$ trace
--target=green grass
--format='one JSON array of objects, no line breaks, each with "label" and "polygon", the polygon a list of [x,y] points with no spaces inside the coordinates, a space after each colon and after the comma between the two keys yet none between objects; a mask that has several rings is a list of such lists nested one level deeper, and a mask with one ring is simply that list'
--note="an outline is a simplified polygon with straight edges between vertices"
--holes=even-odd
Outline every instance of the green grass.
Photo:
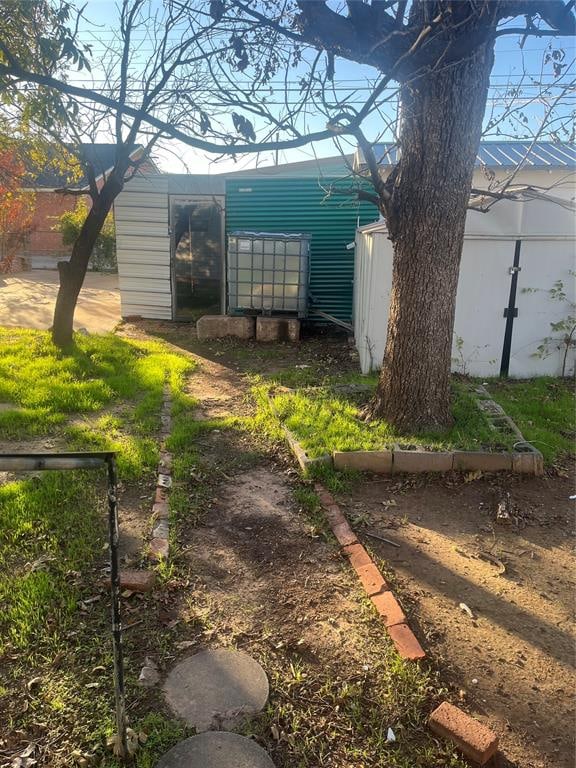
[{"label": "green grass", "polygon": [[525,381],[503,380],[491,380],[487,388],[492,398],[503,407],[506,412],[515,422],[526,439],[541,451],[546,461],[551,462],[567,454],[574,454],[576,446],[576,406],[573,382],[554,378],[545,377]]},{"label": "green grass", "polygon": [[118,400],[136,402],[129,418],[136,432],[144,436],[157,427],[164,383],[169,380],[174,390],[182,375],[192,366],[189,360],[168,350],[165,345],[154,341],[133,341],[110,334],[99,336],[77,336],[74,349],[63,354],[53,345],[47,332],[15,329],[0,329],[0,402],[14,404],[15,410],[0,410],[0,439],[23,439],[36,435],[50,434],[73,414],[91,414]]},{"label": "green grass", "polygon": [[[106,483],[103,472],[42,472],[0,485],[0,708],[7,712],[3,725],[13,730],[37,722],[48,722],[57,739],[71,745],[81,743],[91,751],[103,751],[104,736],[113,726],[108,598],[101,593],[102,566],[107,562]],[[0,440],[24,440],[41,435],[56,437],[61,449],[117,450],[119,479],[123,485],[152,479],[158,459],[156,431],[159,427],[165,383],[172,391],[175,411],[183,414],[190,404],[181,392],[184,377],[193,370],[194,362],[160,342],[125,339],[115,336],[78,336],[76,348],[64,355],[51,344],[48,333],[0,328],[0,402],[13,404],[16,409],[0,411]],[[161,753],[175,742],[182,729],[161,718],[138,725],[150,736],[135,762],[138,767],[151,768]],[[26,682],[37,675],[42,682],[24,711],[19,692],[26,691]],[[129,675],[128,685],[132,701],[143,695]],[[101,754],[102,765],[117,765],[114,760]],[[93,669],[107,670],[101,683]],[[68,755],[58,766],[75,762]],[[96,596],[97,602],[81,602]],[[85,688],[96,681],[97,688]]]},{"label": "green grass", "polygon": [[357,393],[350,395],[337,392],[330,387],[292,392],[280,392],[272,396],[272,412],[292,431],[310,457],[314,458],[334,451],[377,450],[398,444],[406,446],[418,444],[433,450],[445,450],[460,449],[477,450],[494,445],[502,446],[502,438],[494,433],[485,417],[475,404],[473,396],[463,384],[455,381],[453,407],[454,425],[447,433],[429,432],[416,435],[400,435],[384,421],[379,420],[368,422],[362,420]]},{"label": "green grass", "polygon": [[[455,754],[449,744],[442,744],[429,738],[425,720],[440,693],[431,673],[417,665],[403,662],[383,639],[367,649],[364,669],[351,663],[355,669],[321,669],[298,656],[280,659],[269,656],[264,662],[271,675],[271,700],[263,716],[244,727],[245,734],[256,736],[265,743],[278,768],[314,768],[321,765],[334,766],[409,768],[416,766],[442,766],[446,768],[464,768],[465,762]],[[388,727],[393,729],[397,742],[387,743]],[[365,627],[366,631],[373,632],[373,628]]]}]

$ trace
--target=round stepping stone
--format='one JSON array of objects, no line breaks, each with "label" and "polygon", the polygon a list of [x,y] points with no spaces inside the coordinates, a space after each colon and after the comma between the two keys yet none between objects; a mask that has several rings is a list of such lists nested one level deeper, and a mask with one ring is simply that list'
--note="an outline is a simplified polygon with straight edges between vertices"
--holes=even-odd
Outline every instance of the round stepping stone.
[{"label": "round stepping stone", "polygon": [[274,768],[274,764],[264,749],[248,738],[233,733],[212,731],[195,736],[180,742],[162,757],[156,768]]},{"label": "round stepping stone", "polygon": [[175,666],[169,674],[163,686],[165,697],[170,708],[189,725],[195,727],[198,732],[231,729],[246,716],[261,711],[268,700],[269,686],[265,672],[257,662],[244,652],[224,649],[204,651],[187,658]]}]

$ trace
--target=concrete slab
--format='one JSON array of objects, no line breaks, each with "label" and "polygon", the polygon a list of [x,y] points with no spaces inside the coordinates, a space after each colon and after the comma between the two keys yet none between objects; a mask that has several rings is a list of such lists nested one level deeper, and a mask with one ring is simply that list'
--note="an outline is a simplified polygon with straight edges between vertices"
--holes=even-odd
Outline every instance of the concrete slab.
[{"label": "concrete slab", "polygon": [[[54,307],[59,285],[59,279],[57,270],[33,270],[11,275],[0,275],[0,325],[44,330],[52,327]],[[79,298],[74,323],[74,329],[86,328],[90,333],[103,333],[111,331],[121,321],[120,306],[120,298],[117,275],[90,272],[86,276]]]},{"label": "concrete slab", "polygon": [[196,326],[197,336],[199,340],[204,340],[230,337],[235,337],[246,340],[254,337],[255,329],[255,317],[243,316],[211,315],[204,315],[198,319]]},{"label": "concrete slab", "polygon": [[393,455],[392,451],[359,451],[341,452],[335,451],[333,454],[334,467],[340,470],[345,469],[363,471],[368,471],[376,473],[388,474],[392,472]]},{"label": "concrete slab", "polygon": [[251,739],[231,733],[213,731],[195,736],[180,742],[160,759],[157,768],[274,768],[274,764],[266,752]]},{"label": "concrete slab", "polygon": [[225,649],[215,649],[201,652],[184,660],[175,666],[169,674],[163,686],[165,697],[170,708],[189,725],[195,727],[199,733],[213,728],[226,729],[232,728],[247,715],[259,712],[267,703],[269,692],[269,685],[265,672],[257,662],[244,652]]},{"label": "concrete slab", "polygon": [[283,341],[298,342],[300,338],[300,322],[297,318],[281,317],[274,317],[258,316],[256,320],[256,339],[260,342],[274,342]]}]

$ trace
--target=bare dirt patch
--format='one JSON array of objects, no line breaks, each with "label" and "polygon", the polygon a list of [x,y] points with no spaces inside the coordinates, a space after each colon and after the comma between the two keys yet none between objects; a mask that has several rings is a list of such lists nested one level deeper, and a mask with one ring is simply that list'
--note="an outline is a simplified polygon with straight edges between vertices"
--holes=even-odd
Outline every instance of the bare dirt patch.
[{"label": "bare dirt patch", "polygon": [[[406,600],[411,600],[425,645],[460,692],[460,697],[500,735],[503,752],[512,764],[524,768],[563,767],[574,766],[574,657],[574,516],[570,504],[571,483],[565,478],[522,479],[517,477],[482,478],[472,482],[456,477],[448,480],[425,478],[377,479],[359,484],[356,491],[344,499],[342,506],[358,533],[369,531],[393,540],[400,545],[398,549],[370,537],[360,536],[391,567]],[[506,525],[495,522],[497,503],[510,491],[512,516]],[[460,606],[461,602],[470,608],[473,618]]]},{"label": "bare dirt patch", "polygon": [[203,594],[220,615],[228,616],[217,632],[232,637],[261,633],[263,626],[282,644],[314,658],[326,651],[344,661],[355,644],[354,634],[349,632],[358,605],[349,599],[352,583],[335,548],[317,535],[298,513],[292,498],[290,484],[286,476],[265,466],[259,466],[241,473],[221,486],[216,502],[200,527],[196,528],[186,552]]}]

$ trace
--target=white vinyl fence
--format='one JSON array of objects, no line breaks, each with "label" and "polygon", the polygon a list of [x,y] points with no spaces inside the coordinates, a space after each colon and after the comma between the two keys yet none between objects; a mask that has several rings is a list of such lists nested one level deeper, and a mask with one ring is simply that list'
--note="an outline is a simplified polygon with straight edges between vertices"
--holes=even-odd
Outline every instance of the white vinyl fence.
[{"label": "white vinyl fence", "polygon": [[[566,375],[573,373],[575,362],[574,345],[569,346],[566,356],[565,332],[563,328],[575,314],[575,222],[573,206],[565,200],[533,199],[521,202],[501,201],[488,213],[469,211],[458,288],[453,346],[453,370],[471,375],[485,377],[503,374],[518,378],[545,375],[561,376],[563,366]],[[392,247],[382,221],[357,229],[355,254],[354,321],[355,338],[363,374],[380,367],[385,346],[392,273]]]}]

